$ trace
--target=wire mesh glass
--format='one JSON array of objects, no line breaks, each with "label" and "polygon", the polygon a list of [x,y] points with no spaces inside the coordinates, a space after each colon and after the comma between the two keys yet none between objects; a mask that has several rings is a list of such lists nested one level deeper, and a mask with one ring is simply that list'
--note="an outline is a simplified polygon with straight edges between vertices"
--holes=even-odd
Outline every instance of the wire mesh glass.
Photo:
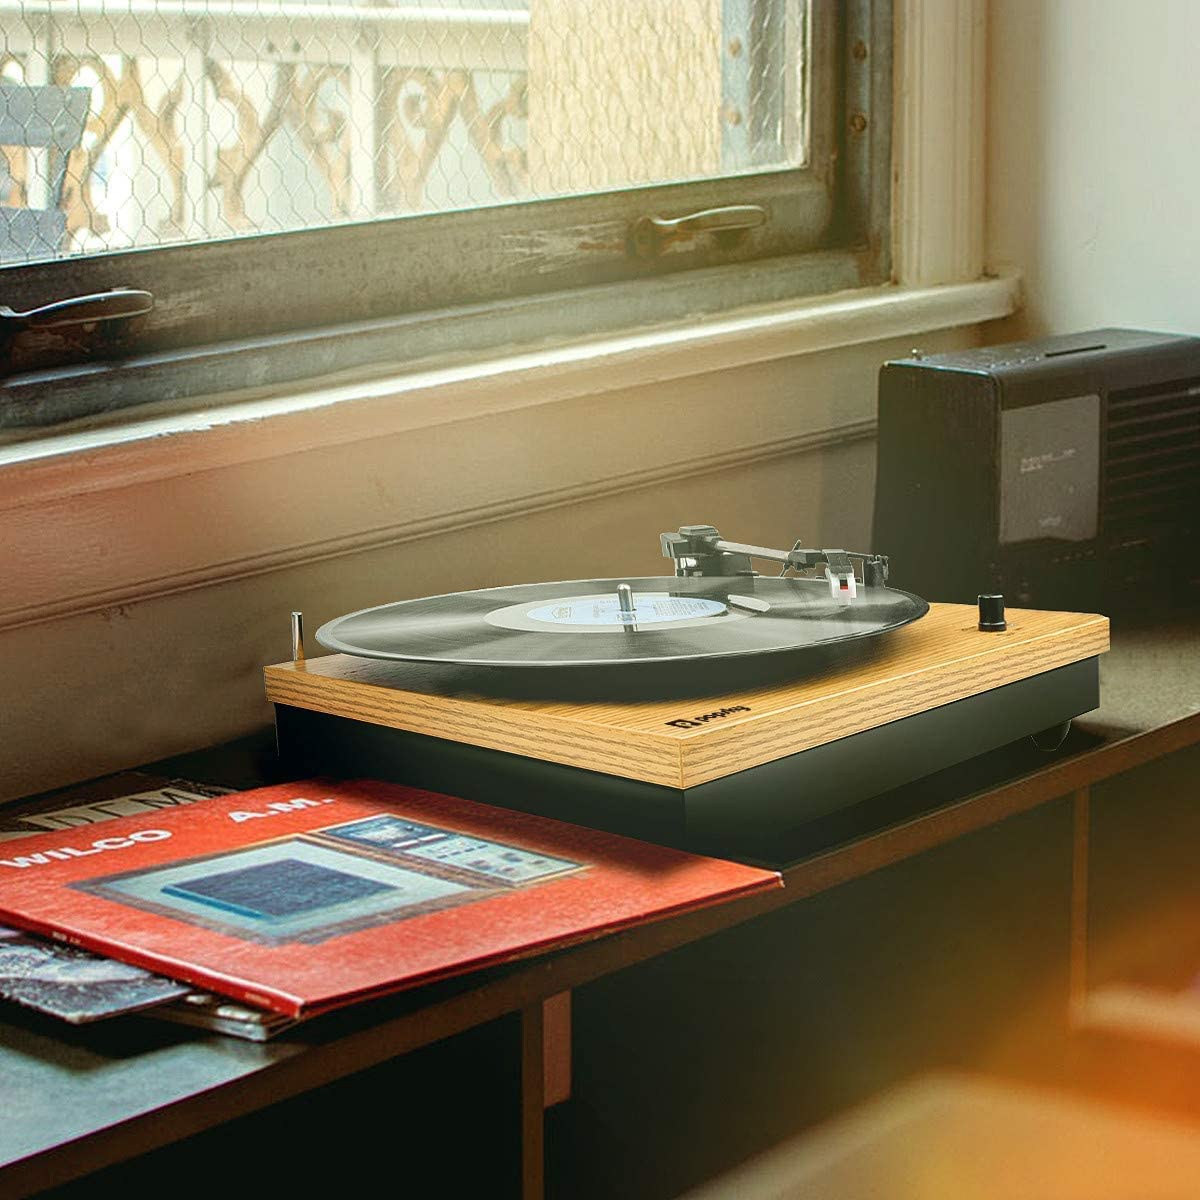
[{"label": "wire mesh glass", "polygon": [[[415,0],[404,4],[307,2],[303,0],[0,0],[0,135],[0,262],[16,262],[448,210],[796,165],[804,162],[806,9],[798,0]],[[49,87],[87,89],[87,120],[73,141],[64,125],[46,145],[16,119],[19,94]]]}]

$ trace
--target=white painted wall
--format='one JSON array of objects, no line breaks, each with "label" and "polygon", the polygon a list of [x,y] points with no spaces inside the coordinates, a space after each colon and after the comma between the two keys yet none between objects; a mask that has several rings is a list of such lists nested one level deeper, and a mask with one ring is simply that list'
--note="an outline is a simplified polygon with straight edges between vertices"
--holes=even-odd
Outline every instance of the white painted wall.
[{"label": "white painted wall", "polygon": [[1113,325],[1191,333],[1200,332],[1200,6],[1188,0],[994,0],[990,5],[988,102],[987,253],[991,269],[1020,268],[1025,278],[1026,304],[1014,318],[989,328],[988,341]]}]

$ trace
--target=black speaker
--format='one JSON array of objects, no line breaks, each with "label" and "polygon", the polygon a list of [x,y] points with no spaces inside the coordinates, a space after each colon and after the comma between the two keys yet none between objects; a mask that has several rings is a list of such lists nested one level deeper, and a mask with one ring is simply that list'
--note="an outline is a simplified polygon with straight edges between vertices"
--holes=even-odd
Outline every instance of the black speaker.
[{"label": "black speaker", "polygon": [[1111,613],[1200,603],[1200,338],[1122,329],[1102,329],[1066,336],[886,362],[879,375],[878,465],[874,515],[874,551],[891,557],[893,584],[934,600],[972,603],[980,592],[1002,592],[1015,606]]}]

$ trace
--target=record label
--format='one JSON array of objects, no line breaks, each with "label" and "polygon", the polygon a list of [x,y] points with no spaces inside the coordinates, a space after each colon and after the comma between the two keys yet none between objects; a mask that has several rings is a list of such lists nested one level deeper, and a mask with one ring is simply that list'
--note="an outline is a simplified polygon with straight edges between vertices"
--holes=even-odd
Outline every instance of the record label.
[{"label": "record label", "polygon": [[484,614],[484,621],[496,628],[553,635],[612,634],[681,630],[714,623],[722,623],[744,619],[747,614],[733,609],[722,599],[654,590],[633,592],[634,608],[632,617],[622,613],[617,592],[556,596],[550,599],[505,606]]},{"label": "record label", "polygon": [[[629,622],[621,612],[618,598],[612,594],[590,597],[570,597],[531,609],[526,613],[531,620],[556,625],[580,626],[607,625],[621,625]],[[661,593],[635,593],[633,620],[640,625],[658,624],[719,615],[728,611],[726,605],[721,602],[700,597],[675,596]]]}]

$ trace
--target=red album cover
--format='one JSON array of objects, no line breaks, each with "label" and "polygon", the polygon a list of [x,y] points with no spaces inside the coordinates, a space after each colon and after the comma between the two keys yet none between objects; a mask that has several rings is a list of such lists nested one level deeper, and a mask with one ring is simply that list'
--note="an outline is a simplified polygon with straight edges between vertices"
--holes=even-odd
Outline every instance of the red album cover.
[{"label": "red album cover", "polygon": [[413,788],[372,781],[346,782],[316,779],[212,798],[182,808],[110,820],[101,827],[52,832],[0,848],[0,919],[296,1018],[583,940],[679,912],[783,885],[780,874]]}]

